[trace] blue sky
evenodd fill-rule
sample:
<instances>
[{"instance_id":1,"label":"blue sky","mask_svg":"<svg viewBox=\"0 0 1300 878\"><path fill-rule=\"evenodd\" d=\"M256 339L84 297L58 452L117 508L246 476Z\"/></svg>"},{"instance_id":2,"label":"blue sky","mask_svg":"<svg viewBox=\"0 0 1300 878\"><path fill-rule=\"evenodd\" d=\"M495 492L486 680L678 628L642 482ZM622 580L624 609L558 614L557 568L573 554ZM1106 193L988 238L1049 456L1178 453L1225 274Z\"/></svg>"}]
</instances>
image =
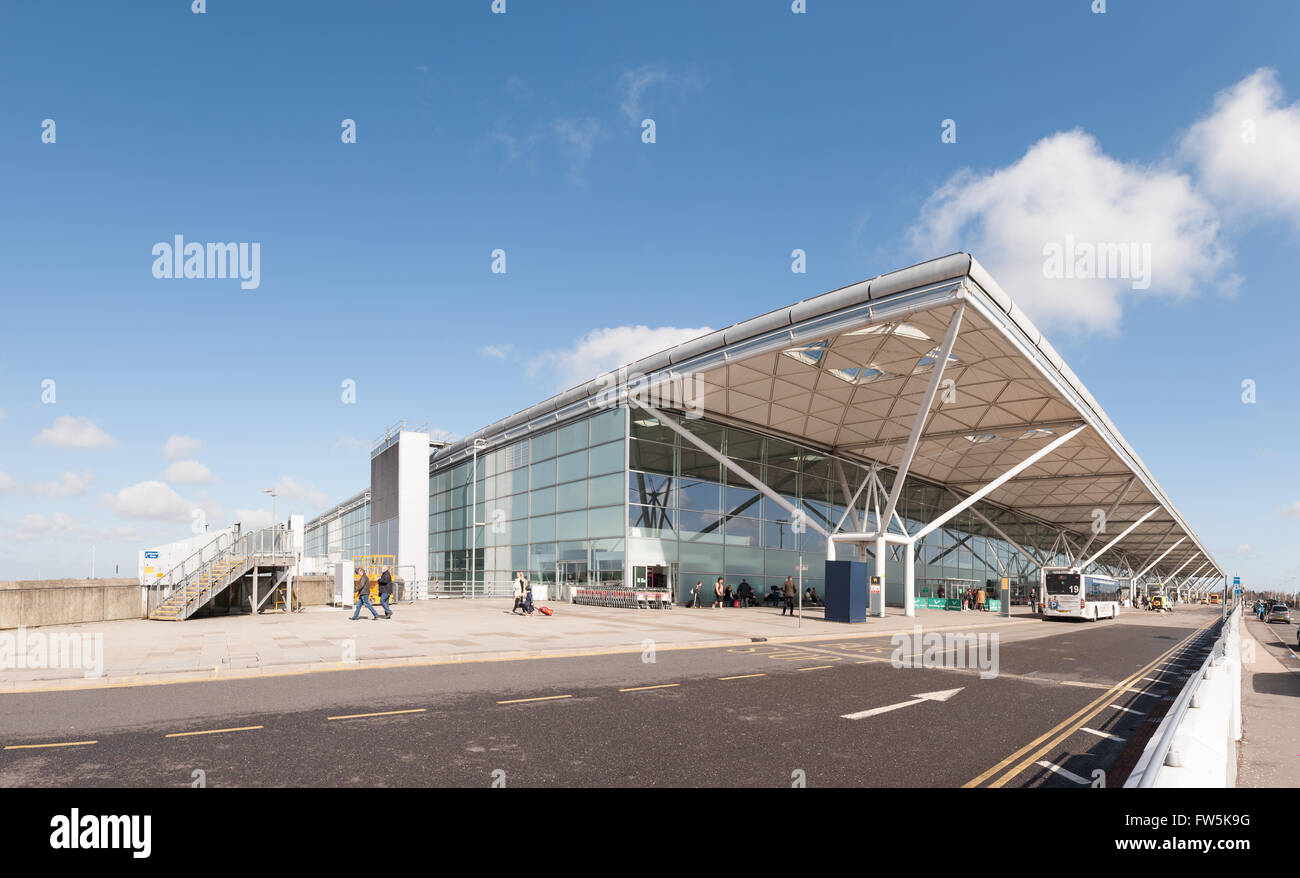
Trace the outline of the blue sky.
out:
<instances>
[{"instance_id":1,"label":"blue sky","mask_svg":"<svg viewBox=\"0 0 1300 878\"><path fill-rule=\"evenodd\" d=\"M1300 479L1291 458L1300 396L1292 350L1300 314L1290 282L1300 268L1300 63L1294 50L1300 10L1293 2L1121 2L1096 15L1090 1L884 4L810 0L800 16L784 0L630 3L509 0L502 16L485 0L373 4L209 1L204 15L170 2L8 3L0 10L0 255L5 341L0 352L0 579L88 574L93 544L99 574L133 574L139 547L188 534L191 508L203 508L214 526L268 514L262 487L281 486L277 512L314 513L366 484L368 443L400 417L460 436L646 350L935 255L971 249L1057 346L1220 561L1254 584L1296 584L1300 566L1289 552L1300 517ZM1023 242L1087 232L1156 243L1151 290L1112 281L1043 284L1042 253ZM180 233L189 241L260 242L261 286L244 291L235 279L155 279L151 247ZM1244 114L1259 123L1249 154L1234 146ZM790 272L792 249L807 250L807 273ZM340 142L342 119L356 120L357 143ZM657 142L642 143L641 119L655 119ZM495 248L507 252L507 273L489 271ZM356 404L341 402L343 380L356 381ZM1242 381L1256 381L1257 402L1242 403ZM55 120L56 143L42 143L42 120ZM956 143L941 142L943 119L956 122ZM43 380L54 379L55 402L42 402Z\"/></svg>"}]
</instances>

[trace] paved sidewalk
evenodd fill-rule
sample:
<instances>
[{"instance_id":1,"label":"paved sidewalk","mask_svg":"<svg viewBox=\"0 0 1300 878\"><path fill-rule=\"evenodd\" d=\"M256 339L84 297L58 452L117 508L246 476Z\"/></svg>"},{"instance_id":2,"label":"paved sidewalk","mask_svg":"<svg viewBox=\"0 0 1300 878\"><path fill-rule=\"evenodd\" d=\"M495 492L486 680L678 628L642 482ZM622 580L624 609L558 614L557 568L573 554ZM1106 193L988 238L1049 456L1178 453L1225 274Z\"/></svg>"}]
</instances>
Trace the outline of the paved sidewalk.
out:
<instances>
[{"instance_id":1,"label":"paved sidewalk","mask_svg":"<svg viewBox=\"0 0 1300 878\"><path fill-rule=\"evenodd\" d=\"M801 626L774 608L637 610L555 604L553 617L511 615L512 600L435 600L395 606L393 620L372 620L367 612L355 623L346 610L315 606L293 615L232 615L173 622L135 620L0 631L13 653L31 654L34 636L74 635L90 647L80 662L70 667L10 667L0 668L0 693L49 689L89 688L376 667L642 651L651 640L656 650L742 644L757 640L780 641L885 636L920 624L927 630L962 630L1023 624L1035 621L1024 607L1014 607L1011 620L992 612L919 610L914 618L903 616L900 609L890 608L886 617L850 625L824 621L820 609L806 609ZM0 642L0 661L4 661L4 644Z\"/></svg>"},{"instance_id":2,"label":"paved sidewalk","mask_svg":"<svg viewBox=\"0 0 1300 878\"><path fill-rule=\"evenodd\" d=\"M1241 626L1243 659L1242 680L1242 739L1239 751L1237 787L1300 787L1300 662L1293 653L1295 628L1289 625L1282 627L1261 623L1247 612ZM1254 661L1249 661L1252 649Z\"/></svg>"}]
</instances>

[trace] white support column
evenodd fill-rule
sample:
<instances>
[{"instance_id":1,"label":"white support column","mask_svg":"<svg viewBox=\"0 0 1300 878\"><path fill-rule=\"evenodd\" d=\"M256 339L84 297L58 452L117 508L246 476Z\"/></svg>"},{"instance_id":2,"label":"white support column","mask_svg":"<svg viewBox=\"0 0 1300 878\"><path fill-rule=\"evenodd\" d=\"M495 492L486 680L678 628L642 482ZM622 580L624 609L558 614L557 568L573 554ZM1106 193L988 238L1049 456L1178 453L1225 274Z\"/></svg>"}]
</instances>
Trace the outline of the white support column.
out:
<instances>
[{"instance_id":1,"label":"white support column","mask_svg":"<svg viewBox=\"0 0 1300 878\"><path fill-rule=\"evenodd\" d=\"M907 529L896 508L895 507L891 517L891 521L897 524L900 532L905 536L907 535ZM876 482L879 488L879 496L885 496L885 491L883 481L881 481L878 469L875 475ZM888 532L888 525L886 524L883 529Z\"/></svg>"},{"instance_id":2,"label":"white support column","mask_svg":"<svg viewBox=\"0 0 1300 878\"><path fill-rule=\"evenodd\" d=\"M960 327L965 309L965 302L957 306L942 343L939 347L927 387L918 408L910 434L897 470L896 475L879 528L882 532L888 530L888 524L894 512L923 431Z\"/></svg>"},{"instance_id":3,"label":"white support column","mask_svg":"<svg viewBox=\"0 0 1300 878\"><path fill-rule=\"evenodd\" d=\"M1186 539L1186 535L1178 540L1162 553L1153 561L1147 565L1137 574L1135 578L1139 578L1143 576Z\"/></svg>"},{"instance_id":4,"label":"white support column","mask_svg":"<svg viewBox=\"0 0 1300 878\"><path fill-rule=\"evenodd\" d=\"M915 546L909 541L903 545L904 561L904 616L915 616L914 590L915 582Z\"/></svg>"},{"instance_id":5,"label":"white support column","mask_svg":"<svg viewBox=\"0 0 1300 878\"><path fill-rule=\"evenodd\" d=\"M884 538L882 529L875 542L875 576L879 577L880 585L880 593L879 612L875 613L874 600L870 592L868 592L869 606L875 616L884 617L886 579L887 549L887 544Z\"/></svg>"},{"instance_id":6,"label":"white support column","mask_svg":"<svg viewBox=\"0 0 1300 878\"><path fill-rule=\"evenodd\" d=\"M981 488L938 518L928 524L910 538L916 541L944 524L1012 479L1017 475L1072 439L1085 429L1087 425L1081 425L1057 438L1003 474Z\"/></svg>"},{"instance_id":7,"label":"white support column","mask_svg":"<svg viewBox=\"0 0 1300 878\"><path fill-rule=\"evenodd\" d=\"M1162 507L1158 506L1153 508L1134 522L1130 526L1086 560L1079 564L1080 571L1083 571L1111 548L1144 522L1149 517L1159 511ZM1090 538L1088 545L1092 542Z\"/></svg>"}]
</instances>

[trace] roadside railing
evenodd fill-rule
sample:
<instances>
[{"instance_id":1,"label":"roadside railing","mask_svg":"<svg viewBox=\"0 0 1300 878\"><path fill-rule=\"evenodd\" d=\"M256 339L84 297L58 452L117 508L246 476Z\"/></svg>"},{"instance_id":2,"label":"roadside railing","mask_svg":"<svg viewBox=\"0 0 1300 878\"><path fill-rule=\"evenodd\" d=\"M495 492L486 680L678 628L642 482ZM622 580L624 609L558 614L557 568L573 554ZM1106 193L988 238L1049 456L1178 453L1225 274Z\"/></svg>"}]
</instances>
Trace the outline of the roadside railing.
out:
<instances>
[{"instance_id":1,"label":"roadside railing","mask_svg":"<svg viewBox=\"0 0 1300 878\"><path fill-rule=\"evenodd\" d=\"M1124 787L1150 788L1159 787L1229 787L1235 785L1237 743L1241 737L1241 675L1240 634L1241 606L1239 602L1227 615L1216 641L1198 670L1189 678L1150 740Z\"/></svg>"}]
</instances>

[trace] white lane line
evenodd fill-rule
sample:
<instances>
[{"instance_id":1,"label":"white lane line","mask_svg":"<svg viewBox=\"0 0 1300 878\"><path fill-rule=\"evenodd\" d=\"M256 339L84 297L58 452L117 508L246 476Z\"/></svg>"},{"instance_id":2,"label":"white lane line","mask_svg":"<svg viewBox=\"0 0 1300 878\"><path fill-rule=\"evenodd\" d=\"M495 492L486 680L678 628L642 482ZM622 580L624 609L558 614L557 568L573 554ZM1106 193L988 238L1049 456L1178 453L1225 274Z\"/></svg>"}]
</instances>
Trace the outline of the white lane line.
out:
<instances>
[{"instance_id":1,"label":"white lane line","mask_svg":"<svg viewBox=\"0 0 1300 878\"><path fill-rule=\"evenodd\" d=\"M1143 711L1121 706L1117 704L1111 704L1110 707L1124 712L1132 713L1142 715L1146 713Z\"/></svg>"},{"instance_id":2,"label":"white lane line","mask_svg":"<svg viewBox=\"0 0 1300 878\"><path fill-rule=\"evenodd\" d=\"M1119 742L1123 742L1125 738L1087 727L1082 727L1081 731L1106 739Z\"/></svg>"},{"instance_id":3,"label":"white lane line","mask_svg":"<svg viewBox=\"0 0 1300 878\"><path fill-rule=\"evenodd\" d=\"M1084 785L1090 785L1089 781L1067 770L1045 760L1041 760L1036 763L1042 767L1067 779L1077 784Z\"/></svg>"}]
</instances>

